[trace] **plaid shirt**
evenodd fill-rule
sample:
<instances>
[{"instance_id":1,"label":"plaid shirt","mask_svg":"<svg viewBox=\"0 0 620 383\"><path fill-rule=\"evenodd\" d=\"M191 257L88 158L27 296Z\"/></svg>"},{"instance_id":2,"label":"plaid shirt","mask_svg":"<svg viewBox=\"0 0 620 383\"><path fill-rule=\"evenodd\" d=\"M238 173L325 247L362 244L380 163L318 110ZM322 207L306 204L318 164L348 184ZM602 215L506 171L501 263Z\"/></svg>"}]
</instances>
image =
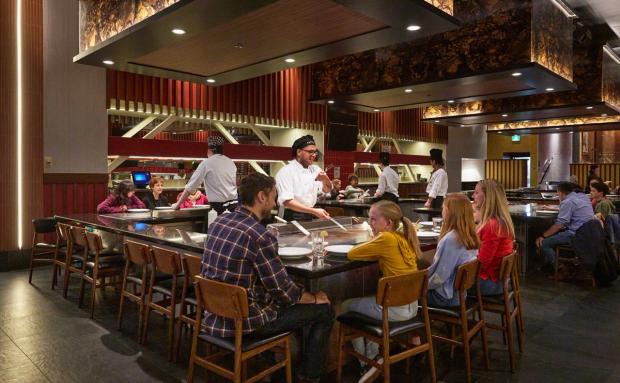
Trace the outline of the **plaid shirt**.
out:
<instances>
[{"instance_id":1,"label":"plaid shirt","mask_svg":"<svg viewBox=\"0 0 620 383\"><path fill-rule=\"evenodd\" d=\"M246 207L241 207L233 212L220 215L209 227L202 262L202 276L209 279L241 286L247 289L249 305L249 316L243 322L243 332L247 333L264 326L277 318L277 311L279 307L292 305L299 301L303 292L303 288L295 284L290 278L277 253L277 238L263 226L256 217ZM234 320L211 314L205 310L204 324L207 332L214 336L225 337L234 336Z\"/></svg>"}]
</instances>

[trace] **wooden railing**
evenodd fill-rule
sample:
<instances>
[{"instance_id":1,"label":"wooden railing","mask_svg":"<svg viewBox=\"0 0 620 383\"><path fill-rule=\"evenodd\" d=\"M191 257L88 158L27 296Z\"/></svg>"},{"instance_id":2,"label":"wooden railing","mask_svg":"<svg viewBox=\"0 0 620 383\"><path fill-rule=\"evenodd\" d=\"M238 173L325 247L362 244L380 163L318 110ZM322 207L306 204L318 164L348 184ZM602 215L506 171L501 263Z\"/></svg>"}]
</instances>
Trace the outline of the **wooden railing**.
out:
<instances>
[{"instance_id":1,"label":"wooden railing","mask_svg":"<svg viewBox=\"0 0 620 383\"><path fill-rule=\"evenodd\" d=\"M611 181L612 185L612 192L620 183L620 163L602 163L598 164L595 164L599 166L598 172L603 181ZM570 175L576 175L579 183L582 187L586 186L587 177L592 164L588 163L580 163L576 164L570 164Z\"/></svg>"},{"instance_id":2,"label":"wooden railing","mask_svg":"<svg viewBox=\"0 0 620 383\"><path fill-rule=\"evenodd\" d=\"M513 189L527 186L527 168L528 164L527 160L512 160L497 159L493 160L485 160L485 174L487 179L494 179L503 184L506 189Z\"/></svg>"}]
</instances>

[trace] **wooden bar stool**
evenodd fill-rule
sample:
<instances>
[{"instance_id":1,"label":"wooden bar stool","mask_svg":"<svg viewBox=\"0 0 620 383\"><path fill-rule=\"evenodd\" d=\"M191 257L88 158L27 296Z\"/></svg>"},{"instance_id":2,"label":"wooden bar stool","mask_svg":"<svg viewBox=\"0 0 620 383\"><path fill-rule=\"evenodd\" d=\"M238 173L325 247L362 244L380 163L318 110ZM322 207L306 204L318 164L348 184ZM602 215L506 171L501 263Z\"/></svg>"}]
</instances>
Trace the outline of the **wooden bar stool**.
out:
<instances>
[{"instance_id":1,"label":"wooden bar stool","mask_svg":"<svg viewBox=\"0 0 620 383\"><path fill-rule=\"evenodd\" d=\"M169 360L173 361L173 354L175 330L175 313L176 305L179 300L179 288L178 279L181 275L182 267L180 253L158 247L151 247L151 255L153 267L150 279L146 304L142 340L146 344L149 322L149 318L151 310L155 310L169 319L168 326L168 356ZM155 279L157 274L163 274L171 278L160 282ZM156 302L153 297L154 293L159 293L164 297Z\"/></svg>"},{"instance_id":2,"label":"wooden bar stool","mask_svg":"<svg viewBox=\"0 0 620 383\"><path fill-rule=\"evenodd\" d=\"M177 330L175 361L178 359L181 342L183 324L187 324L191 329L195 324L195 319L196 315L197 303L193 281L193 277L201 274L202 264L202 257L186 254L182 258L182 263L184 274L184 282L181 295L180 306L180 313L177 322Z\"/></svg>"},{"instance_id":3,"label":"wooden bar stool","mask_svg":"<svg viewBox=\"0 0 620 383\"><path fill-rule=\"evenodd\" d=\"M357 312L348 312L341 315L337 318L340 324L338 339L338 353L337 382L341 382L342 376L342 368L345 354L349 354L377 368L383 372L384 382L390 382L390 368L393 364L424 352L428 352L428 358L432 381L436 382L436 375L430 323L427 301L427 291L428 279L427 270L396 276L384 277L379 280L376 298L377 303L382 306L382 320L379 321ZM378 363L355 351L352 347L344 345L348 341L359 337L364 337L380 344L383 356L383 365ZM417 317L406 321L388 321L388 308L412 303L417 300L422 304ZM424 330L425 342L417 346L410 343L410 335L414 330ZM394 341L406 349L394 355L390 355L390 346ZM400 336L404 339L396 339Z\"/></svg>"},{"instance_id":4,"label":"wooden bar stool","mask_svg":"<svg viewBox=\"0 0 620 383\"><path fill-rule=\"evenodd\" d=\"M68 248L68 241L69 231L71 226L66 224L61 223L57 223L56 228L56 247L53 258L52 263L53 264L52 271L52 276L51 289L53 290L57 286L58 280L58 276L61 270L65 271L66 260Z\"/></svg>"},{"instance_id":5,"label":"wooden bar stool","mask_svg":"<svg viewBox=\"0 0 620 383\"><path fill-rule=\"evenodd\" d=\"M235 382L241 382L246 373L244 366L248 360L263 352L283 347L285 355L285 359L267 368L248 379L243 379L247 383L256 382L274 373L281 368L286 368L286 383L292 383L292 374L290 350L290 332L286 332L265 338L252 337L251 335L243 336L243 322L249 315L248 299L246 290L242 287L206 279L199 276L194 277L197 300L197 306L195 323L202 323L203 309L215 315L235 320L235 336L230 338L222 338L209 335L201 331L201 326L194 326L191 353L187 378L188 383L193 383L194 371L196 364L206 369ZM199 340L216 346L223 351L211 355L199 356L197 350ZM216 359L234 352L234 366L232 371L215 363Z\"/></svg>"},{"instance_id":6,"label":"wooden bar stool","mask_svg":"<svg viewBox=\"0 0 620 383\"><path fill-rule=\"evenodd\" d=\"M471 358L470 354L471 340L480 332L483 349L485 370L489 368L488 348L482 302L479 285L479 276L480 262L476 259L463 264L458 267L454 285L454 291L459 294L460 305L456 307L429 307L429 312L431 320L446 323L451 326L451 331L450 338L437 335L433 335L434 339L451 344L451 355L452 357L455 345L463 348L468 383L472 381L471 368ZM476 298L467 300L467 291L475 286L476 292ZM457 340L455 328L460 325L461 340ZM479 315L476 321L475 314L477 311Z\"/></svg>"},{"instance_id":7,"label":"wooden bar stool","mask_svg":"<svg viewBox=\"0 0 620 383\"><path fill-rule=\"evenodd\" d=\"M32 285L32 277L35 264L53 264L53 256L57 249L56 245L54 244L41 241L40 243L38 240L40 235L56 232L56 220L52 217L47 217L45 218L38 218L32 220L33 231L32 246L31 254L29 264L29 275L28 282Z\"/></svg>"},{"instance_id":8,"label":"wooden bar stool","mask_svg":"<svg viewBox=\"0 0 620 383\"><path fill-rule=\"evenodd\" d=\"M71 274L77 274L81 279L85 271L88 248L85 235L85 230L83 227L69 226L68 231L68 237L67 254L65 258L63 292L63 297L67 297L69 282Z\"/></svg>"},{"instance_id":9,"label":"wooden bar stool","mask_svg":"<svg viewBox=\"0 0 620 383\"><path fill-rule=\"evenodd\" d=\"M123 311L125 298L137 304L139 312L138 327L138 342L142 345L142 332L144 320L144 313L148 288L148 273L149 265L151 265L150 250L149 246L138 242L127 240L124 245L125 253L125 265L123 275L118 318L118 325L119 331L122 327ZM131 292L128 287L128 283L132 285Z\"/></svg>"},{"instance_id":10,"label":"wooden bar stool","mask_svg":"<svg viewBox=\"0 0 620 383\"><path fill-rule=\"evenodd\" d=\"M92 319L94 315L96 290L111 285L118 285L118 281L115 280L106 282L106 278L117 277L122 275L123 269L123 258L122 254L113 252L104 253L101 236L97 233L84 231L87 247L85 267L83 269L78 307L83 304L84 292L84 287L87 282L91 285L90 310L90 318Z\"/></svg>"},{"instance_id":11,"label":"wooden bar stool","mask_svg":"<svg viewBox=\"0 0 620 383\"><path fill-rule=\"evenodd\" d=\"M523 347L522 336L523 332L521 315L522 315L517 297L519 289L515 283L515 278L511 277L514 273L514 265L515 251L507 256L503 257L500 269L500 279L502 283L503 291L501 295L483 297L484 311L495 313L500 315L502 320L502 326L486 322L486 327L502 331L504 337L504 341L507 342L510 360L510 368L513 373L516 367L513 339L513 322L516 322L519 351L522 352Z\"/></svg>"}]
</instances>

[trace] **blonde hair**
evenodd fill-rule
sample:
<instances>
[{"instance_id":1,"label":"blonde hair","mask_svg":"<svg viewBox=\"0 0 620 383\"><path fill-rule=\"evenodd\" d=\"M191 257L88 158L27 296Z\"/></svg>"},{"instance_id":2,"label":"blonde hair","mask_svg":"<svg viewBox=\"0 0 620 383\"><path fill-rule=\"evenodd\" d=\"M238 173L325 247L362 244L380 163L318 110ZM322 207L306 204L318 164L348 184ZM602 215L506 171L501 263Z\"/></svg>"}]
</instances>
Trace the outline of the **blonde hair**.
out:
<instances>
[{"instance_id":1,"label":"blonde hair","mask_svg":"<svg viewBox=\"0 0 620 383\"><path fill-rule=\"evenodd\" d=\"M388 220L392 223L392 230L396 232L401 222L403 226L403 234L409 244L415 253L416 257L420 257L422 253L416 229L413 224L408 218L403 216L402 211L396 203L386 200L380 200L372 205L371 207L377 210L381 216Z\"/></svg>"},{"instance_id":2,"label":"blonde hair","mask_svg":"<svg viewBox=\"0 0 620 383\"><path fill-rule=\"evenodd\" d=\"M515 236L514 227L508 207L508 203L503 185L495 180L491 179L486 179L478 182L484 195L484 200L479 208L480 212L480 222L478 226L478 231L488 223L490 219L497 219L499 226L498 234L508 235L513 239Z\"/></svg>"},{"instance_id":3,"label":"blonde hair","mask_svg":"<svg viewBox=\"0 0 620 383\"><path fill-rule=\"evenodd\" d=\"M469 200L465 195L454 193L448 195L444 201L443 206L447 211L441 230L439 239L441 239L449 232L453 230L455 231L459 240L464 247L469 250L480 248L480 242L476 232L476 226L474 220L474 214L473 209Z\"/></svg>"}]
</instances>

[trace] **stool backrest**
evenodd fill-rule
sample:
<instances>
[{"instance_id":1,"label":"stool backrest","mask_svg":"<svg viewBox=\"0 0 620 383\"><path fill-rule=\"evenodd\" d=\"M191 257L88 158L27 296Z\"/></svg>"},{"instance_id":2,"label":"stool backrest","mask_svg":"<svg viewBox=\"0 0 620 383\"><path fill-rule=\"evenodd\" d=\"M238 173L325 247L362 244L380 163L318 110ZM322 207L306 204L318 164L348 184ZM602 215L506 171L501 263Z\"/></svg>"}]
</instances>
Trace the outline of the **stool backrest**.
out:
<instances>
[{"instance_id":1,"label":"stool backrest","mask_svg":"<svg viewBox=\"0 0 620 383\"><path fill-rule=\"evenodd\" d=\"M454 285L454 289L459 292L466 291L472 287L476 282L479 276L480 263L478 259L475 259L460 265L457 270Z\"/></svg>"},{"instance_id":2,"label":"stool backrest","mask_svg":"<svg viewBox=\"0 0 620 383\"><path fill-rule=\"evenodd\" d=\"M376 302L384 307L390 307L406 305L411 303L426 295L428 274L426 270L422 270L411 273L395 276L384 277L379 280L376 298Z\"/></svg>"},{"instance_id":3,"label":"stool backrest","mask_svg":"<svg viewBox=\"0 0 620 383\"><path fill-rule=\"evenodd\" d=\"M69 236L70 240L73 245L77 245L83 247L84 249L88 248L88 245L85 234L86 232L85 228L77 226L71 226L69 232Z\"/></svg>"},{"instance_id":4,"label":"stool backrest","mask_svg":"<svg viewBox=\"0 0 620 383\"><path fill-rule=\"evenodd\" d=\"M67 241L69 238L69 233L71 226L67 224L62 223L58 223L56 227L57 236L60 241Z\"/></svg>"},{"instance_id":5,"label":"stool backrest","mask_svg":"<svg viewBox=\"0 0 620 383\"><path fill-rule=\"evenodd\" d=\"M158 271L168 274L175 275L179 274L182 270L180 255L178 252L173 251L158 247L152 246L151 251L152 259L155 266Z\"/></svg>"},{"instance_id":6,"label":"stool backrest","mask_svg":"<svg viewBox=\"0 0 620 383\"><path fill-rule=\"evenodd\" d=\"M103 246L101 237L98 233L90 232L86 231L85 234L86 235L86 239L89 251L93 253L98 255L103 250Z\"/></svg>"},{"instance_id":7,"label":"stool backrest","mask_svg":"<svg viewBox=\"0 0 620 383\"><path fill-rule=\"evenodd\" d=\"M132 263L141 266L152 263L151 262L149 251L149 246L144 244L128 240L126 240L124 244L125 252L127 259Z\"/></svg>"},{"instance_id":8,"label":"stool backrest","mask_svg":"<svg viewBox=\"0 0 620 383\"><path fill-rule=\"evenodd\" d=\"M47 217L43 218L32 219L33 229L34 233L40 234L51 233L55 232L56 228L56 222L55 218L51 217Z\"/></svg>"},{"instance_id":9,"label":"stool backrest","mask_svg":"<svg viewBox=\"0 0 620 383\"><path fill-rule=\"evenodd\" d=\"M191 255L185 254L182 259L183 269L187 277L191 279L193 276L200 275L202 270L202 257Z\"/></svg>"},{"instance_id":10,"label":"stool backrest","mask_svg":"<svg viewBox=\"0 0 620 383\"><path fill-rule=\"evenodd\" d=\"M503 257L500 268L499 276L499 280L505 285L508 281L511 276L513 271L516 254L516 250L510 254Z\"/></svg>"},{"instance_id":11,"label":"stool backrest","mask_svg":"<svg viewBox=\"0 0 620 383\"><path fill-rule=\"evenodd\" d=\"M204 308L210 313L227 318L234 319L238 321L247 317L249 314L248 302L246 289L239 286L211 280L199 276L194 277L197 299L200 307Z\"/></svg>"}]
</instances>

